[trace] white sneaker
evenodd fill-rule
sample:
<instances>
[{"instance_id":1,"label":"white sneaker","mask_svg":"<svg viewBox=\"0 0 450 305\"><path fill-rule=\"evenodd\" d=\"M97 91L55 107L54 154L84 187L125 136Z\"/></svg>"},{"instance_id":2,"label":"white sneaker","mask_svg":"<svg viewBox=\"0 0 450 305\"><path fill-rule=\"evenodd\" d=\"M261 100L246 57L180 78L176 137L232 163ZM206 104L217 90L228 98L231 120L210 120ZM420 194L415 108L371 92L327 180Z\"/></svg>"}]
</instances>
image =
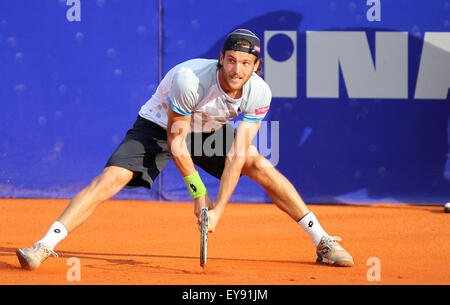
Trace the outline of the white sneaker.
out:
<instances>
[{"instance_id":1,"label":"white sneaker","mask_svg":"<svg viewBox=\"0 0 450 305\"><path fill-rule=\"evenodd\" d=\"M336 266L350 267L354 265L353 257L336 241L341 241L341 238L334 236L323 236L317 248L316 253L318 257L317 258L316 262L320 263L325 264Z\"/></svg>"},{"instance_id":2,"label":"white sneaker","mask_svg":"<svg viewBox=\"0 0 450 305\"><path fill-rule=\"evenodd\" d=\"M38 243L28 248L17 249L16 254L22 267L22 268L32 270L38 268L42 262L46 260L51 254L58 259L58 255L46 245L42 243Z\"/></svg>"}]
</instances>

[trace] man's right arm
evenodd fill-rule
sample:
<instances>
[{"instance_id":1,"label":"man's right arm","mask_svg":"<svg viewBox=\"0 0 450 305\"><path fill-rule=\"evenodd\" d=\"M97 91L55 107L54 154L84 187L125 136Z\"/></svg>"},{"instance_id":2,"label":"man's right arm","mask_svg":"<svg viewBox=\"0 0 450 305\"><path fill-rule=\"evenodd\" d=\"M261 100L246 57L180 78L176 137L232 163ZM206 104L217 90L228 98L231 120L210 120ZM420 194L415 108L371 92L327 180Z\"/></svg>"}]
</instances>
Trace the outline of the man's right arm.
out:
<instances>
[{"instance_id":1,"label":"man's right arm","mask_svg":"<svg viewBox=\"0 0 450 305\"><path fill-rule=\"evenodd\" d=\"M168 113L167 134L168 145L168 149L171 154L175 164L178 169L184 178L185 177L195 173L196 170L188 149L185 140L190 128L191 116L178 114L169 107Z\"/></svg>"},{"instance_id":2,"label":"man's right arm","mask_svg":"<svg viewBox=\"0 0 450 305\"><path fill-rule=\"evenodd\" d=\"M168 114L167 134L168 144L168 149L171 154L175 164L182 176L186 177L196 173L196 170L185 141L187 135L190 127L191 116L178 114L169 107ZM201 208L206 206L210 209L213 209L213 204L208 195L205 195L194 199L195 204L194 207L194 214L198 217L200 216Z\"/></svg>"}]
</instances>

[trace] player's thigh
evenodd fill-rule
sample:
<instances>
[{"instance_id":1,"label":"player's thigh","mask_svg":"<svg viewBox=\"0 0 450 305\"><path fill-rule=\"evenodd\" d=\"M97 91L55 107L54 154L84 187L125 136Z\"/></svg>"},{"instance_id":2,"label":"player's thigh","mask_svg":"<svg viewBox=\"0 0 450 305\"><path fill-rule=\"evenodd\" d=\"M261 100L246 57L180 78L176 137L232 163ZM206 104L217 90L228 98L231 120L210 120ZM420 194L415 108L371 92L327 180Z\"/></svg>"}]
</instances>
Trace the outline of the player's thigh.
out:
<instances>
[{"instance_id":1,"label":"player's thigh","mask_svg":"<svg viewBox=\"0 0 450 305\"><path fill-rule=\"evenodd\" d=\"M100 190L107 191L105 190L115 191L122 188L136 176L136 172L128 169L115 166L108 166L104 168L101 174L94 179L91 184L91 187Z\"/></svg>"},{"instance_id":2,"label":"player's thigh","mask_svg":"<svg viewBox=\"0 0 450 305\"><path fill-rule=\"evenodd\" d=\"M126 186L128 188L140 187L151 188L156 178L164 167L170 161L171 157L167 149L166 132L163 128L139 116L132 128L128 131L125 137L107 161L105 168L120 168L125 169L134 173L133 178L128 180L129 174L124 176L127 181Z\"/></svg>"}]
</instances>

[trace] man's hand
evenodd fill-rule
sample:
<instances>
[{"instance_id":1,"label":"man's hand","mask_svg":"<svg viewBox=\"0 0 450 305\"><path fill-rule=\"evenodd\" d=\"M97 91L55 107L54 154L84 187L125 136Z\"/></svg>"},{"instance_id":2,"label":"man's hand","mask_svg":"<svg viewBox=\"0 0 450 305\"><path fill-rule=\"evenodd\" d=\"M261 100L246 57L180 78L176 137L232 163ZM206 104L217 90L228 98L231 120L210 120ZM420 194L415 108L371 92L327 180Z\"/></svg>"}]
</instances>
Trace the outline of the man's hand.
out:
<instances>
[{"instance_id":1,"label":"man's hand","mask_svg":"<svg viewBox=\"0 0 450 305\"><path fill-rule=\"evenodd\" d=\"M201 212L202 208L204 207L208 207L208 210L210 210L214 208L214 205L208 195L205 195L194 200L194 212L195 216L199 219Z\"/></svg>"},{"instance_id":2,"label":"man's hand","mask_svg":"<svg viewBox=\"0 0 450 305\"><path fill-rule=\"evenodd\" d=\"M201 210L204 206L208 207L208 231L212 233L214 232L219 220L222 213L219 213L219 211L214 209L214 204L211 200L208 195L195 199L194 212L197 218L198 229L201 231Z\"/></svg>"},{"instance_id":3,"label":"man's hand","mask_svg":"<svg viewBox=\"0 0 450 305\"><path fill-rule=\"evenodd\" d=\"M213 209L208 211L208 232L214 233L217 225L221 216L221 214L218 209Z\"/></svg>"},{"instance_id":4,"label":"man's hand","mask_svg":"<svg viewBox=\"0 0 450 305\"><path fill-rule=\"evenodd\" d=\"M218 210L213 208L211 209L208 208L208 232L214 233L215 231L215 229L218 223L222 213ZM200 215L197 220L198 228L200 232L201 230L201 215Z\"/></svg>"}]
</instances>

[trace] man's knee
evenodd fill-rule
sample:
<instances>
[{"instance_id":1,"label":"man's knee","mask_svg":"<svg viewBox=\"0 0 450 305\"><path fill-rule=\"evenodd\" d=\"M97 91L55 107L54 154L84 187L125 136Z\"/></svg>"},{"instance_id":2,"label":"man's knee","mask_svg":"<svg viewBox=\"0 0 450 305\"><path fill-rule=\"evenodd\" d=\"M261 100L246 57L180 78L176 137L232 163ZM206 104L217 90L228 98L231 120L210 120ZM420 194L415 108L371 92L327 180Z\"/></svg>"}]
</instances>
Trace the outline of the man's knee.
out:
<instances>
[{"instance_id":1,"label":"man's knee","mask_svg":"<svg viewBox=\"0 0 450 305\"><path fill-rule=\"evenodd\" d=\"M266 175L264 174L269 173L273 166L269 161L258 152L255 146L251 145L249 148L249 153L245 164L243 170L243 174L248 176L250 177L260 175Z\"/></svg>"}]
</instances>

